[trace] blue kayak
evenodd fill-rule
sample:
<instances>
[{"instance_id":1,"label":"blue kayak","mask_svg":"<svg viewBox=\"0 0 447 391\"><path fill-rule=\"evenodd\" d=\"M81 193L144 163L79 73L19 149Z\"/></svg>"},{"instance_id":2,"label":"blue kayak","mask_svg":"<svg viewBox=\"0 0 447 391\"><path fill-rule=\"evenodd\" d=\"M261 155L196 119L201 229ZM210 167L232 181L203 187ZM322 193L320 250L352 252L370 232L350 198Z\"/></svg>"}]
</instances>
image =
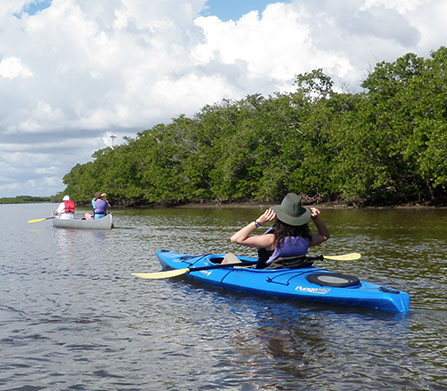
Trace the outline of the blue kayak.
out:
<instances>
[{"instance_id":1,"label":"blue kayak","mask_svg":"<svg viewBox=\"0 0 447 391\"><path fill-rule=\"evenodd\" d=\"M410 296L405 292L360 280L356 277L340 274L317 268L313 266L300 268L258 269L251 267L257 260L251 257L237 256L246 266L229 266L219 265L224 256L211 254L195 256L161 250L156 253L164 270L189 269L185 274L186 277L208 285L225 288L230 290L286 299L291 299L338 305L364 307L392 312L405 313L409 311Z\"/></svg>"}]
</instances>

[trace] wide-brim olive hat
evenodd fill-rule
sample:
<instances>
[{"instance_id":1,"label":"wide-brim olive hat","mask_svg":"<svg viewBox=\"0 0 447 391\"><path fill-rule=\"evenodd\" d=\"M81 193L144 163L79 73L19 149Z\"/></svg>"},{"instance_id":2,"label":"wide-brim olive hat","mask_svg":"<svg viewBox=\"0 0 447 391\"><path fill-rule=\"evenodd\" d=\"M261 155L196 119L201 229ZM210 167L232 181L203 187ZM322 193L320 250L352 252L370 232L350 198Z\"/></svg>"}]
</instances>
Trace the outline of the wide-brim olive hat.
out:
<instances>
[{"instance_id":1,"label":"wide-brim olive hat","mask_svg":"<svg viewBox=\"0 0 447 391\"><path fill-rule=\"evenodd\" d=\"M311 212L309 208L302 207L301 202L301 197L294 193L289 193L282 201L280 205L276 205L271 208L276 214L276 218L282 222L293 226L297 226L305 224L310 220L311 216Z\"/></svg>"}]
</instances>

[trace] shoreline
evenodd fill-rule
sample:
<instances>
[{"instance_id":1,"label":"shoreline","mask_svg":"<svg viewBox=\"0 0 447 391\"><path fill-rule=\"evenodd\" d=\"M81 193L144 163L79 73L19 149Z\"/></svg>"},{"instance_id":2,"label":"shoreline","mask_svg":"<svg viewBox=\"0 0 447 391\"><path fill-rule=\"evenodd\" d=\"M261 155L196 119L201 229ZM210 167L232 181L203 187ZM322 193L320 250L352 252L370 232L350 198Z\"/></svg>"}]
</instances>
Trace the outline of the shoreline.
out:
<instances>
[{"instance_id":1,"label":"shoreline","mask_svg":"<svg viewBox=\"0 0 447 391\"><path fill-rule=\"evenodd\" d=\"M385 205L370 205L366 206L358 205L352 205L352 203L344 202L325 202L321 203L303 203L303 206L308 207L314 207L324 209L447 209L447 206L439 206L419 204L407 204ZM199 208L223 208L221 209L230 208L254 208L265 209L271 206L279 204L274 202L270 203L266 202L265 203L253 201L247 202L237 202L221 203L217 202L197 203L193 202L175 206L170 206L170 208L185 209L192 208L190 209ZM150 206L143 207L140 208L149 208ZM160 205L155 207L165 207Z\"/></svg>"},{"instance_id":2,"label":"shoreline","mask_svg":"<svg viewBox=\"0 0 447 391\"><path fill-rule=\"evenodd\" d=\"M261 202L257 201L223 202L216 201L200 202L189 202L181 204L144 204L134 205L121 202L115 203L112 199L111 204L113 209L153 209L160 208L183 209L208 208L235 209L241 208L264 209L280 203L277 202ZM352 202L336 201L334 202L326 202L316 203L303 202L303 206L308 207L314 207L324 209L431 209L440 210L447 209L447 205L429 205L426 203L414 203L387 205L369 205L355 204ZM41 202L34 202L0 203L0 205L7 205L16 204L14 205L28 204L51 203L46 200ZM91 205L87 202L77 202L75 206L88 209Z\"/></svg>"}]
</instances>

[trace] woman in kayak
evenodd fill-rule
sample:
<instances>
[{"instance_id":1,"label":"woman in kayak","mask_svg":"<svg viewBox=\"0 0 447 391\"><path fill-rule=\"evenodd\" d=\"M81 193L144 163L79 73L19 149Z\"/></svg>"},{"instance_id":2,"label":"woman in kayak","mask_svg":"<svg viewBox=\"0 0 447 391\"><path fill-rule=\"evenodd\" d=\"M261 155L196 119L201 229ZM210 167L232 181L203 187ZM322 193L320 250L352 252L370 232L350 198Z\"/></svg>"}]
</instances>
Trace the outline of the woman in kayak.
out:
<instances>
[{"instance_id":1,"label":"woman in kayak","mask_svg":"<svg viewBox=\"0 0 447 391\"><path fill-rule=\"evenodd\" d=\"M249 247L254 247L258 249L258 261L256 266L258 268L293 267L302 263L309 248L320 244L329 239L330 235L328 229L320 218L320 211L314 207L308 208L302 207L301 203L301 199L296 193L289 193L282 201L281 205L276 205L266 210L261 216L238 231L230 239L233 243L237 243ZM268 230L262 235L252 235L253 232L264 224L272 221L275 220L273 227ZM308 221L312 219L318 231L318 234L311 234L309 229ZM223 263L232 263L235 259L224 259Z\"/></svg>"}]
</instances>

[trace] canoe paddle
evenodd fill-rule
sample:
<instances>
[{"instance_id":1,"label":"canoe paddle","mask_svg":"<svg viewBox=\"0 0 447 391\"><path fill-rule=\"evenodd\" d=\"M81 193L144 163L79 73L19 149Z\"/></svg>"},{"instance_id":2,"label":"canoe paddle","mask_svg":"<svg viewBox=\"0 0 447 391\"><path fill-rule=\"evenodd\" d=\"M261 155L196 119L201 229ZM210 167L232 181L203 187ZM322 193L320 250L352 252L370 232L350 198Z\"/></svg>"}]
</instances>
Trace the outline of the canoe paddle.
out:
<instances>
[{"instance_id":1,"label":"canoe paddle","mask_svg":"<svg viewBox=\"0 0 447 391\"><path fill-rule=\"evenodd\" d=\"M146 273L131 273L131 275L146 279L161 279L175 277L186 274L190 272L215 269L224 268L235 266L243 266L252 265L256 262L241 262L239 263L219 264L193 268L184 268L158 272ZM334 256L325 256L323 255L315 257L310 257L310 259L314 260L321 260L325 259L327 260L346 261L357 260L361 258L361 254L357 253L351 253L347 254Z\"/></svg>"},{"instance_id":2,"label":"canoe paddle","mask_svg":"<svg viewBox=\"0 0 447 391\"><path fill-rule=\"evenodd\" d=\"M55 217L46 217L48 218L43 218L31 220L28 220L28 223L31 223L38 222L50 219L52 219Z\"/></svg>"}]
</instances>

